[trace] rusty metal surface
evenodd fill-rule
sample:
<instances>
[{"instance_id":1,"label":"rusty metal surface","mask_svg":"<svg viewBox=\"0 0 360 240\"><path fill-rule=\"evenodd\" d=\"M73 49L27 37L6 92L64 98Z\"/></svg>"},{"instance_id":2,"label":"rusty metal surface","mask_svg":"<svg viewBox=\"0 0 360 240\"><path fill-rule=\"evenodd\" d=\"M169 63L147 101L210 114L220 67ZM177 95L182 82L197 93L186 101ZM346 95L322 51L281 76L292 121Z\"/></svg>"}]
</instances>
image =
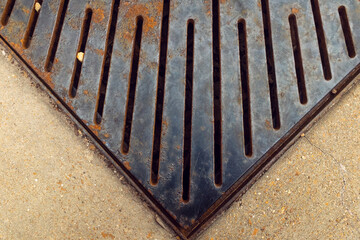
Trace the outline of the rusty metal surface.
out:
<instances>
[{"instance_id":1,"label":"rusty metal surface","mask_svg":"<svg viewBox=\"0 0 360 240\"><path fill-rule=\"evenodd\" d=\"M214 6L212 1L200 0L170 0L170 7L163 109L161 122L158 182L150 183L154 146L154 131L156 118L159 74L161 70L160 61L164 2L156 0L115 1L105 0L69 0L53 64L50 73L45 68L54 28L57 22L59 7L64 1L54 0L42 1L41 7L29 48L23 48L24 36L35 2L27 0L0 0L0 14L3 18L10 2L15 2L6 24L3 20L0 32L1 36L76 116L100 144L129 175L133 182L139 186L183 237L189 237L239 189L233 189L255 172L261 171L256 166L269 160L282 147L317 114L318 107L328 99L331 92L336 95L342 80L351 72L359 69L360 57L349 54L349 37L344 31L339 12L339 6L345 6L355 52L360 53L360 3L356 0L319 0L326 45L320 45L328 54L331 71L331 79L325 80L324 61L319 50L318 31L311 0L289 0L269 1L268 14L264 9L265 1L239 1L235 0L219 1L219 11L221 70L221 140L214 138L216 123L214 116L214 67L213 36ZM184 136L187 54L187 28L189 19L195 20L192 99L190 186L188 202L183 199ZM141 43L132 116L129 153L122 152L131 82L137 20L140 15L143 19ZM116 2L120 3L116 23L113 46L105 95L105 101L100 124L96 120L101 83L108 50L109 26ZM91 8L92 14L76 96L72 98L69 93L83 25L85 10ZM307 101L304 105L299 101L298 68L294 61L295 50L288 17L292 14L296 17L306 88ZM244 99L241 79L248 75L250 110L251 155L245 151ZM246 25L247 55L248 71L243 75L239 53L239 19ZM276 79L276 95L278 103L279 118L274 120L269 75L269 48L273 53L274 64L270 66ZM215 146L219 140L221 144L221 184L215 184ZM265 25L270 23L272 44L267 43ZM274 121L279 121L280 127L274 127Z\"/></svg>"}]
</instances>

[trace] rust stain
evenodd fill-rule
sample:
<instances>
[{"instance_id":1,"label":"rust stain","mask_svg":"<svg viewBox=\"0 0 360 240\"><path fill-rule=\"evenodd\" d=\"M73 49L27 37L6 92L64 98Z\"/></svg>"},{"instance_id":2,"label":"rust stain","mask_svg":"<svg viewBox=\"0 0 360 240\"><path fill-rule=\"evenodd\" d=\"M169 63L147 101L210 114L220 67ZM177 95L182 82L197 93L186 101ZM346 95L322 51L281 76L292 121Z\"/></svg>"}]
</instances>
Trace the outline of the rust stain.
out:
<instances>
[{"instance_id":1,"label":"rust stain","mask_svg":"<svg viewBox=\"0 0 360 240\"><path fill-rule=\"evenodd\" d=\"M299 13L299 10L296 8L292 8L291 11L294 15L295 14Z\"/></svg>"},{"instance_id":2,"label":"rust stain","mask_svg":"<svg viewBox=\"0 0 360 240\"><path fill-rule=\"evenodd\" d=\"M26 15L30 14L30 10L26 8L22 8L22 10Z\"/></svg>"},{"instance_id":3,"label":"rust stain","mask_svg":"<svg viewBox=\"0 0 360 240\"><path fill-rule=\"evenodd\" d=\"M70 18L67 23L68 23L68 24L71 28L75 30L79 30L81 25L81 23L79 19L77 18Z\"/></svg>"},{"instance_id":4,"label":"rust stain","mask_svg":"<svg viewBox=\"0 0 360 240\"><path fill-rule=\"evenodd\" d=\"M105 51L102 49L96 49L94 50L97 55L104 56L105 55Z\"/></svg>"},{"instance_id":5,"label":"rust stain","mask_svg":"<svg viewBox=\"0 0 360 240\"><path fill-rule=\"evenodd\" d=\"M164 127L165 126L168 127L168 123L165 119L163 122Z\"/></svg>"},{"instance_id":6,"label":"rust stain","mask_svg":"<svg viewBox=\"0 0 360 240\"><path fill-rule=\"evenodd\" d=\"M99 135L99 131L101 130L101 126L99 125L93 124L95 125L89 125L90 130L97 136Z\"/></svg>"},{"instance_id":7,"label":"rust stain","mask_svg":"<svg viewBox=\"0 0 360 240\"><path fill-rule=\"evenodd\" d=\"M50 72L48 73L44 73L40 74L43 76L43 79L48 86L53 89L55 88L55 85L52 81L51 73Z\"/></svg>"},{"instance_id":8,"label":"rust stain","mask_svg":"<svg viewBox=\"0 0 360 240\"><path fill-rule=\"evenodd\" d=\"M122 33L121 32L120 37L130 43L132 42L135 29L136 25L136 19L138 16L142 16L144 20L143 27L143 32L144 36L157 37L157 31L155 31L155 27L160 26L160 18L162 11L163 4L162 1L155 1L147 3L141 3L135 4L131 2L124 2L123 6L127 9L124 17L124 21L121 25Z\"/></svg>"},{"instance_id":9,"label":"rust stain","mask_svg":"<svg viewBox=\"0 0 360 240\"><path fill-rule=\"evenodd\" d=\"M89 125L89 126L91 130L95 130L100 131L101 130L101 126L99 125Z\"/></svg>"},{"instance_id":10,"label":"rust stain","mask_svg":"<svg viewBox=\"0 0 360 240\"><path fill-rule=\"evenodd\" d=\"M266 120L265 123L266 128L268 129L272 129L272 125L270 121L268 120Z\"/></svg>"},{"instance_id":11,"label":"rust stain","mask_svg":"<svg viewBox=\"0 0 360 240\"><path fill-rule=\"evenodd\" d=\"M126 169L131 170L132 169L129 162L127 161L126 161L123 163L126 168Z\"/></svg>"},{"instance_id":12,"label":"rust stain","mask_svg":"<svg viewBox=\"0 0 360 240\"><path fill-rule=\"evenodd\" d=\"M95 23L99 23L103 21L105 17L104 10L102 9L93 9L93 20Z\"/></svg>"},{"instance_id":13,"label":"rust stain","mask_svg":"<svg viewBox=\"0 0 360 240\"><path fill-rule=\"evenodd\" d=\"M82 92L86 95L88 95L89 94L88 90L85 90Z\"/></svg>"},{"instance_id":14,"label":"rust stain","mask_svg":"<svg viewBox=\"0 0 360 240\"><path fill-rule=\"evenodd\" d=\"M105 134L104 135L105 138L109 138L110 136L111 135L107 133Z\"/></svg>"}]
</instances>

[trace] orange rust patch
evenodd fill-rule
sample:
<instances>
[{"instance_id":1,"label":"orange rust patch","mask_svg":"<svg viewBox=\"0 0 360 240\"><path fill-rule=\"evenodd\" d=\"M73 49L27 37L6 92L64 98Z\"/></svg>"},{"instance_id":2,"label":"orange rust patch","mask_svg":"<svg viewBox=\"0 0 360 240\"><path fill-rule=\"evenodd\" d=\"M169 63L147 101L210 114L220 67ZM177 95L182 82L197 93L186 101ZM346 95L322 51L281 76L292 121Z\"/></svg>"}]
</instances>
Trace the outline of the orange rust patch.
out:
<instances>
[{"instance_id":1,"label":"orange rust patch","mask_svg":"<svg viewBox=\"0 0 360 240\"><path fill-rule=\"evenodd\" d=\"M89 125L89 126L91 130L95 130L100 131L101 130L101 126L99 125Z\"/></svg>"},{"instance_id":2,"label":"orange rust patch","mask_svg":"<svg viewBox=\"0 0 360 240\"><path fill-rule=\"evenodd\" d=\"M96 49L94 50L97 55L104 56L105 55L105 51L102 49Z\"/></svg>"},{"instance_id":3,"label":"orange rust patch","mask_svg":"<svg viewBox=\"0 0 360 240\"><path fill-rule=\"evenodd\" d=\"M272 129L272 125L269 120L266 120L265 123L266 128L268 129Z\"/></svg>"},{"instance_id":4,"label":"orange rust patch","mask_svg":"<svg viewBox=\"0 0 360 240\"><path fill-rule=\"evenodd\" d=\"M165 119L163 122L164 127L165 126L168 127L168 123Z\"/></svg>"},{"instance_id":5,"label":"orange rust patch","mask_svg":"<svg viewBox=\"0 0 360 240\"><path fill-rule=\"evenodd\" d=\"M157 22L157 18L154 16L160 16L162 11L162 5L163 5L161 1L156 2L140 4L133 4L129 2L124 3L124 5L129 7L128 8L124 18L128 20L125 24L125 30L135 29L136 22L135 20L138 16L142 16L144 19L143 30L143 34L146 35L150 33L159 23ZM129 36L125 36L125 40L126 38L128 41ZM128 31L126 35L129 35ZM130 40L132 39L130 35Z\"/></svg>"},{"instance_id":6,"label":"orange rust patch","mask_svg":"<svg viewBox=\"0 0 360 240\"><path fill-rule=\"evenodd\" d=\"M85 90L82 92L86 95L90 94L89 93L87 90Z\"/></svg>"},{"instance_id":7,"label":"orange rust patch","mask_svg":"<svg viewBox=\"0 0 360 240\"><path fill-rule=\"evenodd\" d=\"M55 88L55 85L52 81L51 72L47 73L43 73L43 75L42 73L43 79L48 86L53 89Z\"/></svg>"},{"instance_id":8,"label":"orange rust patch","mask_svg":"<svg viewBox=\"0 0 360 240\"><path fill-rule=\"evenodd\" d=\"M89 127L93 133L97 136L99 135L99 131L101 130L101 126L99 125L95 125L97 124L93 125L89 125Z\"/></svg>"},{"instance_id":9,"label":"orange rust patch","mask_svg":"<svg viewBox=\"0 0 360 240\"><path fill-rule=\"evenodd\" d=\"M110 136L111 135L107 133L105 134L104 135L105 138L109 138Z\"/></svg>"},{"instance_id":10,"label":"orange rust patch","mask_svg":"<svg viewBox=\"0 0 360 240\"><path fill-rule=\"evenodd\" d=\"M105 17L104 12L104 10L102 9L93 9L93 20L95 23L99 23L103 21Z\"/></svg>"},{"instance_id":11,"label":"orange rust patch","mask_svg":"<svg viewBox=\"0 0 360 240\"><path fill-rule=\"evenodd\" d=\"M22 11L26 14L30 14L30 10L26 8L22 8Z\"/></svg>"},{"instance_id":12,"label":"orange rust patch","mask_svg":"<svg viewBox=\"0 0 360 240\"><path fill-rule=\"evenodd\" d=\"M292 8L291 11L293 14L296 14L300 11L296 8Z\"/></svg>"},{"instance_id":13,"label":"orange rust patch","mask_svg":"<svg viewBox=\"0 0 360 240\"><path fill-rule=\"evenodd\" d=\"M130 163L127 161L126 161L123 163L126 169L131 170Z\"/></svg>"}]
</instances>

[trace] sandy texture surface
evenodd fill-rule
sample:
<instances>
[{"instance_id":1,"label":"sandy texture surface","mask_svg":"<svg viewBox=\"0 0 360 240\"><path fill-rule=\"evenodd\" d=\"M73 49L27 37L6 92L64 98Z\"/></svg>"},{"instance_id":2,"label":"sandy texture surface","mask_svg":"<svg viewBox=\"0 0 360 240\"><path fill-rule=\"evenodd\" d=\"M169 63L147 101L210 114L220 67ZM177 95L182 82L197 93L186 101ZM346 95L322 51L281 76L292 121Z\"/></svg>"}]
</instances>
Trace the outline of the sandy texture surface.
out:
<instances>
[{"instance_id":1,"label":"sandy texture surface","mask_svg":"<svg viewBox=\"0 0 360 240\"><path fill-rule=\"evenodd\" d=\"M56 109L52 100L15 65L11 63L12 59L0 48L0 224L0 239L176 239L176 235L164 228L154 213L127 182L106 161L69 121L65 114ZM348 93L255 184L241 199L233 204L230 209L221 215L198 239L360 239L360 85L358 84Z\"/></svg>"}]
</instances>

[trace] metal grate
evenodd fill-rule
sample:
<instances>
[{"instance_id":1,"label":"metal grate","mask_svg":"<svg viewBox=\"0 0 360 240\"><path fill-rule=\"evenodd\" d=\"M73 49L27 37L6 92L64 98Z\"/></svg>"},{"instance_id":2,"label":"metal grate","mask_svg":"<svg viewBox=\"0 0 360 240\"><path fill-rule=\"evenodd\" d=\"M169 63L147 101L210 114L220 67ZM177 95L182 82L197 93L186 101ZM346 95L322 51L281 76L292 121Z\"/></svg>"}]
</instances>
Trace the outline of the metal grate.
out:
<instances>
[{"instance_id":1,"label":"metal grate","mask_svg":"<svg viewBox=\"0 0 360 240\"><path fill-rule=\"evenodd\" d=\"M185 238L194 236L219 210L223 208L279 155L282 151L329 103L360 72L360 30L360 2L355 0L230 0L226 1L184 0L50 0L0 0L1 37L31 71L46 84L51 94L61 102L79 125L86 129L106 155L114 161L176 231Z\"/></svg>"}]
</instances>

